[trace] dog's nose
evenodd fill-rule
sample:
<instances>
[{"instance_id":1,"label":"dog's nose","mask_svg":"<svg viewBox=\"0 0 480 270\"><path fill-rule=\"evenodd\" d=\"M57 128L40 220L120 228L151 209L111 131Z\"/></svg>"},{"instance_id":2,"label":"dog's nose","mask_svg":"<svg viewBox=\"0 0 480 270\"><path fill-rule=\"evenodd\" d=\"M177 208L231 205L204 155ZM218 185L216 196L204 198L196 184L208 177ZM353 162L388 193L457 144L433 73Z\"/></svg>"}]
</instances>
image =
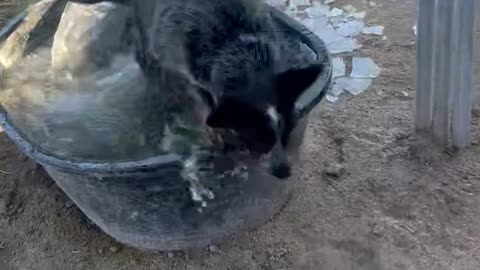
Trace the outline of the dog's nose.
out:
<instances>
[{"instance_id":1,"label":"dog's nose","mask_svg":"<svg viewBox=\"0 0 480 270\"><path fill-rule=\"evenodd\" d=\"M290 167L288 165L284 164L280 164L272 168L272 175L280 179L284 179L290 177L291 173Z\"/></svg>"}]
</instances>

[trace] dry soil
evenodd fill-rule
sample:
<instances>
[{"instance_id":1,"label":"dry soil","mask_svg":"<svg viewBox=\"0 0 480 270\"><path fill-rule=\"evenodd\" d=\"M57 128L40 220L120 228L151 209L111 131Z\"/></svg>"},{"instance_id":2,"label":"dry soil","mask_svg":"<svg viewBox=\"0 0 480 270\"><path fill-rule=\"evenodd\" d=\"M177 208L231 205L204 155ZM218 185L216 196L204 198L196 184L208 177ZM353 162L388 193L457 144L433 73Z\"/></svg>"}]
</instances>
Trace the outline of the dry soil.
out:
<instances>
[{"instance_id":1,"label":"dry soil","mask_svg":"<svg viewBox=\"0 0 480 270\"><path fill-rule=\"evenodd\" d=\"M312 114L306 138L301 178L296 179L297 187L293 197L283 211L265 225L204 251L171 253L149 253L122 246L91 225L40 167L20 153L3 133L0 138L0 269L57 270L80 269L103 270L136 269L241 270L335 270L474 270L480 268L480 110L476 109L474 121L475 132L473 145L462 152L439 149L414 136L412 129L414 109L415 39L411 28L415 23L417 0L376 0L377 7L370 7L365 1L337 0L336 5L351 3L360 8L368 10L367 22L386 26L387 41L366 36L362 40L363 48L354 55L372 57L384 70L368 92L356 97L347 96L333 105L323 103ZM480 103L480 84L477 84L477 97Z\"/></svg>"}]
</instances>

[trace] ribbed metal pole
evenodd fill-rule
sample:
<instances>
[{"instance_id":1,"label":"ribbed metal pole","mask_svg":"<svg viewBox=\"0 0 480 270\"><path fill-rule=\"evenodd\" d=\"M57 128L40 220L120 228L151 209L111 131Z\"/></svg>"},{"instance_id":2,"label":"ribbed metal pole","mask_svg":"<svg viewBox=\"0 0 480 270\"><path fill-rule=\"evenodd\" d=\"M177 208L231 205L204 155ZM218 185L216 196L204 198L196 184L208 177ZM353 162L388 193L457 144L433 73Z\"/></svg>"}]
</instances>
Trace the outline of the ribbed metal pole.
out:
<instances>
[{"instance_id":1,"label":"ribbed metal pole","mask_svg":"<svg viewBox=\"0 0 480 270\"><path fill-rule=\"evenodd\" d=\"M473 89L474 32L475 22L476 0L419 0L419 10L417 48L417 86L416 109L416 129L430 134L438 144L445 146L449 145L462 148L468 145L470 141L471 125L471 112Z\"/></svg>"}]
</instances>

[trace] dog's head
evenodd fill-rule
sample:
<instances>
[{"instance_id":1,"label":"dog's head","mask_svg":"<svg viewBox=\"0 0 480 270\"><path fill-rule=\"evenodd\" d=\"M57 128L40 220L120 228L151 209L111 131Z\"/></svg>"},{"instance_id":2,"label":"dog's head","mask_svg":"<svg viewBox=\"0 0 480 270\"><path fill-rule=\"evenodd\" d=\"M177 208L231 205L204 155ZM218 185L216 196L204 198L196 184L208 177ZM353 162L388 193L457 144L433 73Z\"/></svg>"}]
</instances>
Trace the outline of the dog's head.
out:
<instances>
[{"instance_id":1,"label":"dog's head","mask_svg":"<svg viewBox=\"0 0 480 270\"><path fill-rule=\"evenodd\" d=\"M323 65L317 64L278 72L276 65L278 64L278 55L275 44L268 42L269 36L264 39L255 35L246 34L227 42L226 46L213 58L208 89L200 87L198 91L203 102L208 104L209 109L204 111L202 118L207 118L206 122L211 127L235 130L244 143L251 152L263 155L270 154L270 169L272 174L279 178L286 178L290 176L290 167L287 154L285 150L289 142L289 137L296 124L294 112L295 103L298 99L315 81L323 69ZM134 3L130 0L69 0L78 3L92 4L102 2L113 2L123 4ZM262 35L261 31L252 26L251 32ZM238 33L232 33L233 37ZM267 37L270 33L264 33Z\"/></svg>"},{"instance_id":2,"label":"dog's head","mask_svg":"<svg viewBox=\"0 0 480 270\"><path fill-rule=\"evenodd\" d=\"M316 80L323 69L323 64L313 64L299 68L294 68L280 72L276 72L276 62L272 46L252 38L248 41L242 40L240 44L236 43L232 50L226 51L225 56L218 61L213 67L211 80L213 89L220 93L218 103L206 123L215 128L225 128L235 130L248 149L252 152L262 155L270 154L270 170L273 175L279 178L288 178L290 174L290 166L286 150L292 130L296 127L294 111L296 101Z\"/></svg>"}]
</instances>

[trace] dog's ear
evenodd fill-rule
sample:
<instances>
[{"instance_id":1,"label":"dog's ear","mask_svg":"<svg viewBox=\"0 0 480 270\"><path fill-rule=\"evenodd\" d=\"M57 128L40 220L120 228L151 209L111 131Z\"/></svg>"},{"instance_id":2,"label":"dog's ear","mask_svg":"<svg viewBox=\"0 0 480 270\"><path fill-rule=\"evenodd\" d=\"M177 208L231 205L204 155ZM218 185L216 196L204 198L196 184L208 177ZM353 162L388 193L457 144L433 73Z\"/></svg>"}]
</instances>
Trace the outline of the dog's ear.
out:
<instances>
[{"instance_id":1,"label":"dog's ear","mask_svg":"<svg viewBox=\"0 0 480 270\"><path fill-rule=\"evenodd\" d=\"M103 2L109 2L121 4L127 4L132 0L69 0L69 1L74 3L89 4L95 4Z\"/></svg>"},{"instance_id":2,"label":"dog's ear","mask_svg":"<svg viewBox=\"0 0 480 270\"><path fill-rule=\"evenodd\" d=\"M281 73L276 76L276 90L280 108L288 108L294 105L294 104L301 94L305 92L316 80L325 67L321 64L312 64L302 68L293 68Z\"/></svg>"}]
</instances>

